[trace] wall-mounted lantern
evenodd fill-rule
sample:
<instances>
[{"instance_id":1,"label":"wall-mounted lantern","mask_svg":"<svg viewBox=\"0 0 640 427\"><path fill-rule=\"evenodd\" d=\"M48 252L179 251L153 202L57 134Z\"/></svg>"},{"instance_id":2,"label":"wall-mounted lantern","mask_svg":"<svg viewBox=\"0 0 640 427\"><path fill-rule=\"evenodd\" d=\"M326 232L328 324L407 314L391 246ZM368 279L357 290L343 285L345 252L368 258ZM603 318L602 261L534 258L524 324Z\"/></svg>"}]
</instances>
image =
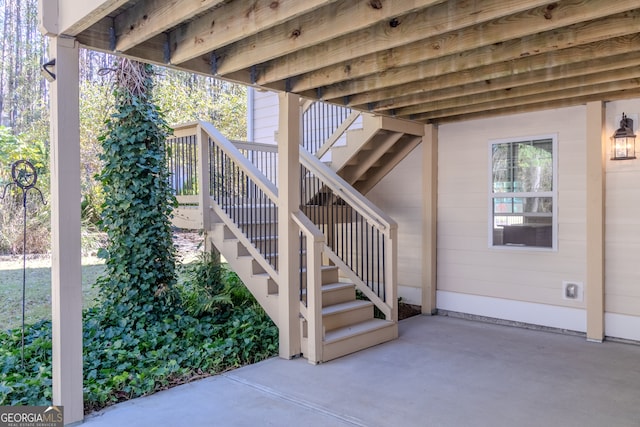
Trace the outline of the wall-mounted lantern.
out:
<instances>
[{"instance_id":1,"label":"wall-mounted lantern","mask_svg":"<svg viewBox=\"0 0 640 427\"><path fill-rule=\"evenodd\" d=\"M636 136L633 132L633 120L629 118L623 113L622 118L620 122L620 126L611 138L611 160L623 160L634 159L636 158L635 151L635 140Z\"/></svg>"}]
</instances>

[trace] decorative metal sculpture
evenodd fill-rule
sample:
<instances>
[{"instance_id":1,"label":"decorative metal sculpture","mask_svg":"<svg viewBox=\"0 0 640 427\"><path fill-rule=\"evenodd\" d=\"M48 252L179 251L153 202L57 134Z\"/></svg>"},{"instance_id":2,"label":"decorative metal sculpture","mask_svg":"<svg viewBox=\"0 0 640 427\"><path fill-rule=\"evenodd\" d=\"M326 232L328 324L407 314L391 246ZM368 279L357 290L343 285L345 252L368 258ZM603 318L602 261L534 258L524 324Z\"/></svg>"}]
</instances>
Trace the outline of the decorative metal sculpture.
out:
<instances>
[{"instance_id":1,"label":"decorative metal sculpture","mask_svg":"<svg viewBox=\"0 0 640 427\"><path fill-rule=\"evenodd\" d=\"M43 194L39 189L35 187L37 183L37 171L33 164L26 160L18 160L11 165L11 174L13 181L6 185L4 188L1 199L4 199L8 188L14 185L21 189L22 193L23 215L23 273L22 296L22 346L21 353L22 365L24 369L24 342L25 320L26 274L26 241L27 219L27 195L30 189L37 191L40 196L42 203L46 205Z\"/></svg>"}]
</instances>

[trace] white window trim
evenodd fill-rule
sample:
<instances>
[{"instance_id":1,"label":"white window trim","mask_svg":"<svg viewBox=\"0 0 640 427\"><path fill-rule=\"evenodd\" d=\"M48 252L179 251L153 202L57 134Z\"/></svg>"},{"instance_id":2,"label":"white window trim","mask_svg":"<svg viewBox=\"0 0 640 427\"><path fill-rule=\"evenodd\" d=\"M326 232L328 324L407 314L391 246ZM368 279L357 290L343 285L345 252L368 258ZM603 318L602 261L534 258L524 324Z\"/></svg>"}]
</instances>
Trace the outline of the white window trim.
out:
<instances>
[{"instance_id":1,"label":"white window trim","mask_svg":"<svg viewBox=\"0 0 640 427\"><path fill-rule=\"evenodd\" d=\"M489 249L512 251L558 252L558 187L559 183L558 176L558 133L529 136L496 139L488 140L488 218L487 225L488 233L487 238ZM499 196L494 196L493 189L493 145L504 143L535 141L545 139L552 139L552 144L553 188L551 192L547 192L535 193L541 197L552 197L552 247L519 246L499 245L493 245L493 199ZM508 193L511 194L529 195L533 193Z\"/></svg>"}]
</instances>

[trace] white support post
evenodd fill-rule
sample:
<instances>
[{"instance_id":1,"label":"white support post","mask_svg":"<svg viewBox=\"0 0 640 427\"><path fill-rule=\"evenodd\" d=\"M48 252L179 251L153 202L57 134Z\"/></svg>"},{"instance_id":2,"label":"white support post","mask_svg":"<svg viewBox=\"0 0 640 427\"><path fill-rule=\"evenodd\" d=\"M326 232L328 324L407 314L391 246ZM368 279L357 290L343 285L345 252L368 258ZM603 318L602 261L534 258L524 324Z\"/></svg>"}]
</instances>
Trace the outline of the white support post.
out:
<instances>
[{"instance_id":1,"label":"white support post","mask_svg":"<svg viewBox=\"0 0 640 427\"><path fill-rule=\"evenodd\" d=\"M301 353L301 344L299 312L299 241L298 228L292 218L292 214L299 210L300 188L300 173L299 146L301 139L301 125L300 100L298 96L288 93L280 93L279 98L278 164L278 180L279 184L278 195L278 261L279 291L278 295L280 311L279 316L279 355L283 358L290 358Z\"/></svg>"},{"instance_id":2,"label":"white support post","mask_svg":"<svg viewBox=\"0 0 640 427\"><path fill-rule=\"evenodd\" d=\"M386 251L386 260L384 260L387 266L387 277L385 278L386 284L386 302L391 308L391 316L390 320L394 322L398 322L398 297L397 293L398 273L398 265L397 261L398 247L398 229L397 224L393 224L390 228L388 233L388 247Z\"/></svg>"},{"instance_id":3,"label":"white support post","mask_svg":"<svg viewBox=\"0 0 640 427\"><path fill-rule=\"evenodd\" d=\"M605 279L604 264L605 190L606 141L605 132L605 111L603 102L598 101L587 103L586 113L587 117L586 148L586 193L587 201L586 224L586 289L587 333L587 341L600 342L604 339L604 295Z\"/></svg>"},{"instance_id":4,"label":"white support post","mask_svg":"<svg viewBox=\"0 0 640 427\"><path fill-rule=\"evenodd\" d=\"M438 131L436 125L430 124L425 126L423 141L423 187L422 194L424 199L423 207L422 272L422 314L436 314L436 258L437 198L438 152Z\"/></svg>"},{"instance_id":5,"label":"white support post","mask_svg":"<svg viewBox=\"0 0 640 427\"><path fill-rule=\"evenodd\" d=\"M307 289L306 293L307 297L305 315L307 322L307 358L309 363L314 364L321 363L323 359L323 338L324 340L322 317L322 257L325 244L325 237L307 217L302 212L298 211L297 217L295 213L292 217L306 237L306 263L307 273L306 277Z\"/></svg>"},{"instance_id":6,"label":"white support post","mask_svg":"<svg viewBox=\"0 0 640 427\"><path fill-rule=\"evenodd\" d=\"M83 420L82 303L81 265L81 214L79 107L79 71L78 48L73 38L53 37L50 43L50 57L56 60L55 70L56 80L51 83L50 119L51 195L52 311L52 361L53 405L64 405L65 424Z\"/></svg>"},{"instance_id":7,"label":"white support post","mask_svg":"<svg viewBox=\"0 0 640 427\"><path fill-rule=\"evenodd\" d=\"M313 319L307 319L309 324L308 335L308 348L309 350L308 361L312 364L322 363L323 341L322 306L322 279L321 275L322 257L322 253L324 245L324 241L323 236L319 239L312 235L307 234L307 302L308 312Z\"/></svg>"}]
</instances>

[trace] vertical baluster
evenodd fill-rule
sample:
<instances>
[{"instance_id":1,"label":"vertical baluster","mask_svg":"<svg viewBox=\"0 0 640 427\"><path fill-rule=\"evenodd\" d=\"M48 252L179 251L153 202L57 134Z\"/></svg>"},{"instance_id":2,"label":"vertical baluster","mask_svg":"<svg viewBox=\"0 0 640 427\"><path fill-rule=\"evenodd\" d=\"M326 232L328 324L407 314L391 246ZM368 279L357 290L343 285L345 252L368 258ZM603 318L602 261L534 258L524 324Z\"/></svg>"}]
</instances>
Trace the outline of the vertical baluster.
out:
<instances>
[{"instance_id":1,"label":"vertical baluster","mask_svg":"<svg viewBox=\"0 0 640 427\"><path fill-rule=\"evenodd\" d=\"M189 175L189 187L187 190L189 195L194 195L194 185L195 183L194 178L193 155L193 148L192 139L190 136L187 140L188 144L188 153Z\"/></svg>"},{"instance_id":2,"label":"vertical baluster","mask_svg":"<svg viewBox=\"0 0 640 427\"><path fill-rule=\"evenodd\" d=\"M387 278L386 273L386 265L385 244L385 240L386 242L385 236L383 236L382 243L382 258L381 256L382 263L382 267L383 289L383 294L382 298L384 302L387 302L386 297L386 283L387 285L386 278Z\"/></svg>"},{"instance_id":3,"label":"vertical baluster","mask_svg":"<svg viewBox=\"0 0 640 427\"><path fill-rule=\"evenodd\" d=\"M370 288L371 286L369 272L370 268L369 257L370 256L369 251L369 225L367 222L364 230L365 234L365 244L366 248L365 252L366 256L365 261L366 259L365 266L365 275L366 279L365 281Z\"/></svg>"},{"instance_id":4,"label":"vertical baluster","mask_svg":"<svg viewBox=\"0 0 640 427\"><path fill-rule=\"evenodd\" d=\"M380 232L377 228L376 231L376 264L377 274L378 292L378 296L380 296L380 286L381 282L380 271L380 255L379 257L380 251Z\"/></svg>"}]
</instances>

